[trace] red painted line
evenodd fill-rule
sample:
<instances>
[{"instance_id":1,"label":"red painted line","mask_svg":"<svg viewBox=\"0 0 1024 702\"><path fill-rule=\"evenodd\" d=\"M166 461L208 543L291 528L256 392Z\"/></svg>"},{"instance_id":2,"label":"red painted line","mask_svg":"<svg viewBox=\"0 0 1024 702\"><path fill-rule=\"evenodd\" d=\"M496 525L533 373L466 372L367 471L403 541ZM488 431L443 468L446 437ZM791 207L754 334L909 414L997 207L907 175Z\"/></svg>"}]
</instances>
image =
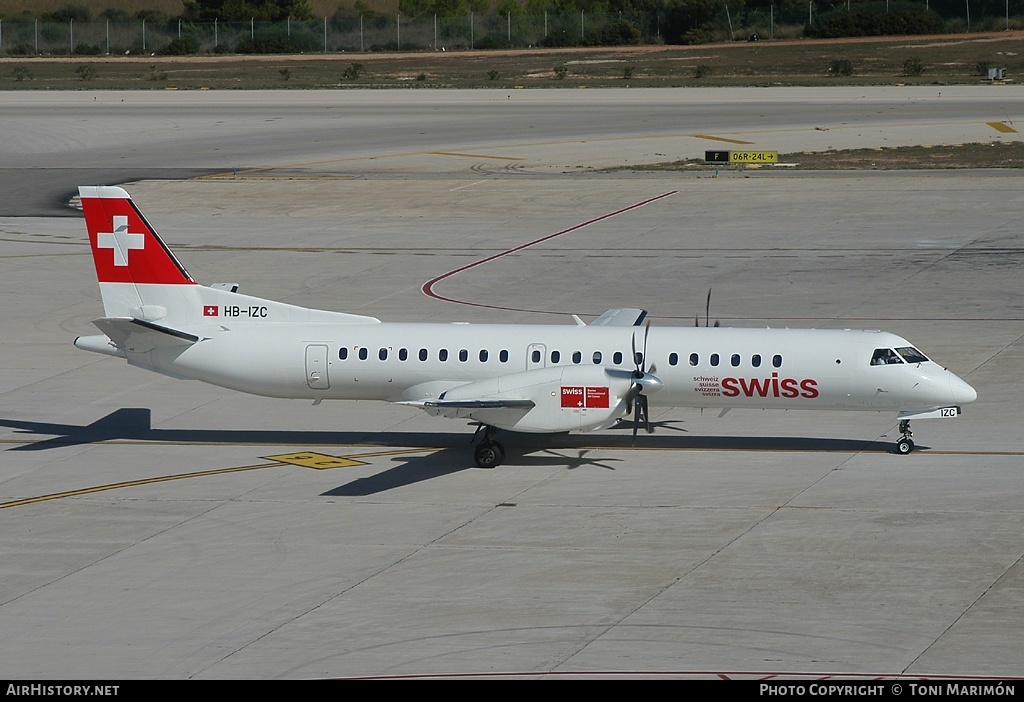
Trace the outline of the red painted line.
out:
<instances>
[{"instance_id":1,"label":"red painted line","mask_svg":"<svg viewBox=\"0 0 1024 702\"><path fill-rule=\"evenodd\" d=\"M473 268L505 256L608 219L626 213L675 194L678 191L670 191L662 194L578 224L568 228L476 261L440 275L424 283L421 289L424 294L432 298L457 304L508 311L534 312L549 314L565 314L562 312L524 309L504 306L490 305L462 300L442 295L434 290L434 286L441 281Z\"/></svg>"}]
</instances>

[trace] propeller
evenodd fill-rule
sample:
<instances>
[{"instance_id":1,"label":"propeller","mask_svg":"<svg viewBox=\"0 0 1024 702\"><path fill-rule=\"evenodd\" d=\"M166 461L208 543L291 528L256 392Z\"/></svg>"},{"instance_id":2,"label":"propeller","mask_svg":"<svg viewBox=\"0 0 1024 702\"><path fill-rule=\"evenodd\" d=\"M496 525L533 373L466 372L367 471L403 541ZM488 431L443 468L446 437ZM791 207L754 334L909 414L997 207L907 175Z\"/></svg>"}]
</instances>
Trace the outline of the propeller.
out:
<instances>
[{"instance_id":1,"label":"propeller","mask_svg":"<svg viewBox=\"0 0 1024 702\"><path fill-rule=\"evenodd\" d=\"M647 343L650 325L645 325L642 354L636 351L636 336L635 331L631 339L633 358L636 367L631 376L631 385L626 395L627 413L632 408L634 416L633 437L634 446L639 427L642 421L647 433L653 433L650 421L648 399L648 393L655 392L662 387L662 382L653 374L656 369L653 363L649 369L645 369L647 358Z\"/></svg>"}]
</instances>

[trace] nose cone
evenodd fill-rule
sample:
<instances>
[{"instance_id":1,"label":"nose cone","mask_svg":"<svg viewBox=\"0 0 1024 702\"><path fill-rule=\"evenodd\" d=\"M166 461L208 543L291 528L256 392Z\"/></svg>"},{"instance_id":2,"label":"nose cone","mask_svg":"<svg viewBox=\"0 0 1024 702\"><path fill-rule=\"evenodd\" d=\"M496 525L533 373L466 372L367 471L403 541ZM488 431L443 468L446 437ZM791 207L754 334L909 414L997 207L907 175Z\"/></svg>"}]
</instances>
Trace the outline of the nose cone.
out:
<instances>
[{"instance_id":1,"label":"nose cone","mask_svg":"<svg viewBox=\"0 0 1024 702\"><path fill-rule=\"evenodd\" d=\"M950 390L955 404L967 404L973 402L977 399L977 392L973 387L954 374L950 374Z\"/></svg>"}]
</instances>

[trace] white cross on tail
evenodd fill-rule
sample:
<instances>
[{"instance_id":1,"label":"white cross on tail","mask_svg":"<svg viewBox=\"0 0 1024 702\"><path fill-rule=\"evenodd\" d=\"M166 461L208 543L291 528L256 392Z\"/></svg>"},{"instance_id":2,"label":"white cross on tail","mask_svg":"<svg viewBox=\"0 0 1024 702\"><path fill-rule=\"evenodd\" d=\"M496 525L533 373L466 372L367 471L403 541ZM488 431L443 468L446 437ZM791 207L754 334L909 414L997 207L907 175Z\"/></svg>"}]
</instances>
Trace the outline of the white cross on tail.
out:
<instances>
[{"instance_id":1,"label":"white cross on tail","mask_svg":"<svg viewBox=\"0 0 1024 702\"><path fill-rule=\"evenodd\" d=\"M114 266L128 266L128 250L142 250L145 246L145 235L141 233L132 233L128 231L128 216L113 216L113 232L98 232L97 237L97 247L103 249L112 249L114 253Z\"/></svg>"}]
</instances>

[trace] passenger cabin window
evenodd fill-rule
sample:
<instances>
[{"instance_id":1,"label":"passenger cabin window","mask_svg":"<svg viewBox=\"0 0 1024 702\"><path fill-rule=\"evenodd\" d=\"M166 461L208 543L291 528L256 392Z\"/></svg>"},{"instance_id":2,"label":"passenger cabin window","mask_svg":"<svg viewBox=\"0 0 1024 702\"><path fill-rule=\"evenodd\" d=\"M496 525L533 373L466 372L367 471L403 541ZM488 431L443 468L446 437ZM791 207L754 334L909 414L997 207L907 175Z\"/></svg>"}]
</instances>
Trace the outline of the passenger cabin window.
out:
<instances>
[{"instance_id":1,"label":"passenger cabin window","mask_svg":"<svg viewBox=\"0 0 1024 702\"><path fill-rule=\"evenodd\" d=\"M919 351L915 348L911 347L898 347L896 350L899 355L908 363L912 364L917 363L926 362L930 360Z\"/></svg>"},{"instance_id":2,"label":"passenger cabin window","mask_svg":"<svg viewBox=\"0 0 1024 702\"><path fill-rule=\"evenodd\" d=\"M422 363L428 359L428 350L424 348L420 348L418 356L419 359Z\"/></svg>"},{"instance_id":3,"label":"passenger cabin window","mask_svg":"<svg viewBox=\"0 0 1024 702\"><path fill-rule=\"evenodd\" d=\"M536 364L541 362L541 354L540 350L533 350L531 356L532 363Z\"/></svg>"},{"instance_id":4,"label":"passenger cabin window","mask_svg":"<svg viewBox=\"0 0 1024 702\"><path fill-rule=\"evenodd\" d=\"M614 352L613 357L613 365L621 365L622 363L623 356L622 352Z\"/></svg>"},{"instance_id":5,"label":"passenger cabin window","mask_svg":"<svg viewBox=\"0 0 1024 702\"><path fill-rule=\"evenodd\" d=\"M479 358L480 362L486 362L488 359L488 351L486 350L480 350L479 354Z\"/></svg>"},{"instance_id":6,"label":"passenger cabin window","mask_svg":"<svg viewBox=\"0 0 1024 702\"><path fill-rule=\"evenodd\" d=\"M593 360L593 364L597 365L601 364L603 357L601 351L595 351L592 358Z\"/></svg>"},{"instance_id":7,"label":"passenger cabin window","mask_svg":"<svg viewBox=\"0 0 1024 702\"><path fill-rule=\"evenodd\" d=\"M348 351L347 347L341 347L339 350L339 359L342 360L346 360L348 356Z\"/></svg>"},{"instance_id":8,"label":"passenger cabin window","mask_svg":"<svg viewBox=\"0 0 1024 702\"><path fill-rule=\"evenodd\" d=\"M715 353L710 355L710 365L713 366L718 366L719 364L719 354Z\"/></svg>"},{"instance_id":9,"label":"passenger cabin window","mask_svg":"<svg viewBox=\"0 0 1024 702\"><path fill-rule=\"evenodd\" d=\"M752 367L756 368L760 367L761 363L761 358L760 354L754 354L751 359L751 363Z\"/></svg>"},{"instance_id":10,"label":"passenger cabin window","mask_svg":"<svg viewBox=\"0 0 1024 702\"><path fill-rule=\"evenodd\" d=\"M399 351L398 356L400 361L406 361L408 358L408 349L402 347Z\"/></svg>"},{"instance_id":11,"label":"passenger cabin window","mask_svg":"<svg viewBox=\"0 0 1024 702\"><path fill-rule=\"evenodd\" d=\"M383 361L387 359L388 355L388 349L385 347L380 349L378 354L379 360Z\"/></svg>"},{"instance_id":12,"label":"passenger cabin window","mask_svg":"<svg viewBox=\"0 0 1024 702\"><path fill-rule=\"evenodd\" d=\"M891 349L883 348L875 350L872 356L871 365L889 365L902 364L903 360Z\"/></svg>"},{"instance_id":13,"label":"passenger cabin window","mask_svg":"<svg viewBox=\"0 0 1024 702\"><path fill-rule=\"evenodd\" d=\"M446 362L448 358L448 350L446 349L440 349L439 352L439 360L442 362Z\"/></svg>"},{"instance_id":14,"label":"passenger cabin window","mask_svg":"<svg viewBox=\"0 0 1024 702\"><path fill-rule=\"evenodd\" d=\"M368 357L368 349L365 347L361 347L358 352L358 356L360 360L366 360Z\"/></svg>"},{"instance_id":15,"label":"passenger cabin window","mask_svg":"<svg viewBox=\"0 0 1024 702\"><path fill-rule=\"evenodd\" d=\"M668 359L671 366L676 366L678 363L678 354L674 352L670 354Z\"/></svg>"},{"instance_id":16,"label":"passenger cabin window","mask_svg":"<svg viewBox=\"0 0 1024 702\"><path fill-rule=\"evenodd\" d=\"M740 364L740 354L732 354L730 361L733 367L738 367Z\"/></svg>"},{"instance_id":17,"label":"passenger cabin window","mask_svg":"<svg viewBox=\"0 0 1024 702\"><path fill-rule=\"evenodd\" d=\"M558 364L560 360L560 352L553 349L550 356L552 364Z\"/></svg>"},{"instance_id":18,"label":"passenger cabin window","mask_svg":"<svg viewBox=\"0 0 1024 702\"><path fill-rule=\"evenodd\" d=\"M508 351L503 349L499 354L499 360L502 364L508 362L509 355Z\"/></svg>"},{"instance_id":19,"label":"passenger cabin window","mask_svg":"<svg viewBox=\"0 0 1024 702\"><path fill-rule=\"evenodd\" d=\"M572 357L572 361L574 364L578 364L582 362L582 353L579 351L574 351Z\"/></svg>"},{"instance_id":20,"label":"passenger cabin window","mask_svg":"<svg viewBox=\"0 0 1024 702\"><path fill-rule=\"evenodd\" d=\"M772 363L773 367L777 368L781 367L783 359L781 355L777 354L773 356Z\"/></svg>"},{"instance_id":21,"label":"passenger cabin window","mask_svg":"<svg viewBox=\"0 0 1024 702\"><path fill-rule=\"evenodd\" d=\"M459 352L459 361L462 362L466 362L468 359L468 350L466 349L461 349Z\"/></svg>"},{"instance_id":22,"label":"passenger cabin window","mask_svg":"<svg viewBox=\"0 0 1024 702\"><path fill-rule=\"evenodd\" d=\"M643 367L643 353L639 352L634 352L634 364L639 367Z\"/></svg>"},{"instance_id":23,"label":"passenger cabin window","mask_svg":"<svg viewBox=\"0 0 1024 702\"><path fill-rule=\"evenodd\" d=\"M697 353L691 353L689 357L689 364L692 366L697 366L699 362L699 357Z\"/></svg>"}]
</instances>

